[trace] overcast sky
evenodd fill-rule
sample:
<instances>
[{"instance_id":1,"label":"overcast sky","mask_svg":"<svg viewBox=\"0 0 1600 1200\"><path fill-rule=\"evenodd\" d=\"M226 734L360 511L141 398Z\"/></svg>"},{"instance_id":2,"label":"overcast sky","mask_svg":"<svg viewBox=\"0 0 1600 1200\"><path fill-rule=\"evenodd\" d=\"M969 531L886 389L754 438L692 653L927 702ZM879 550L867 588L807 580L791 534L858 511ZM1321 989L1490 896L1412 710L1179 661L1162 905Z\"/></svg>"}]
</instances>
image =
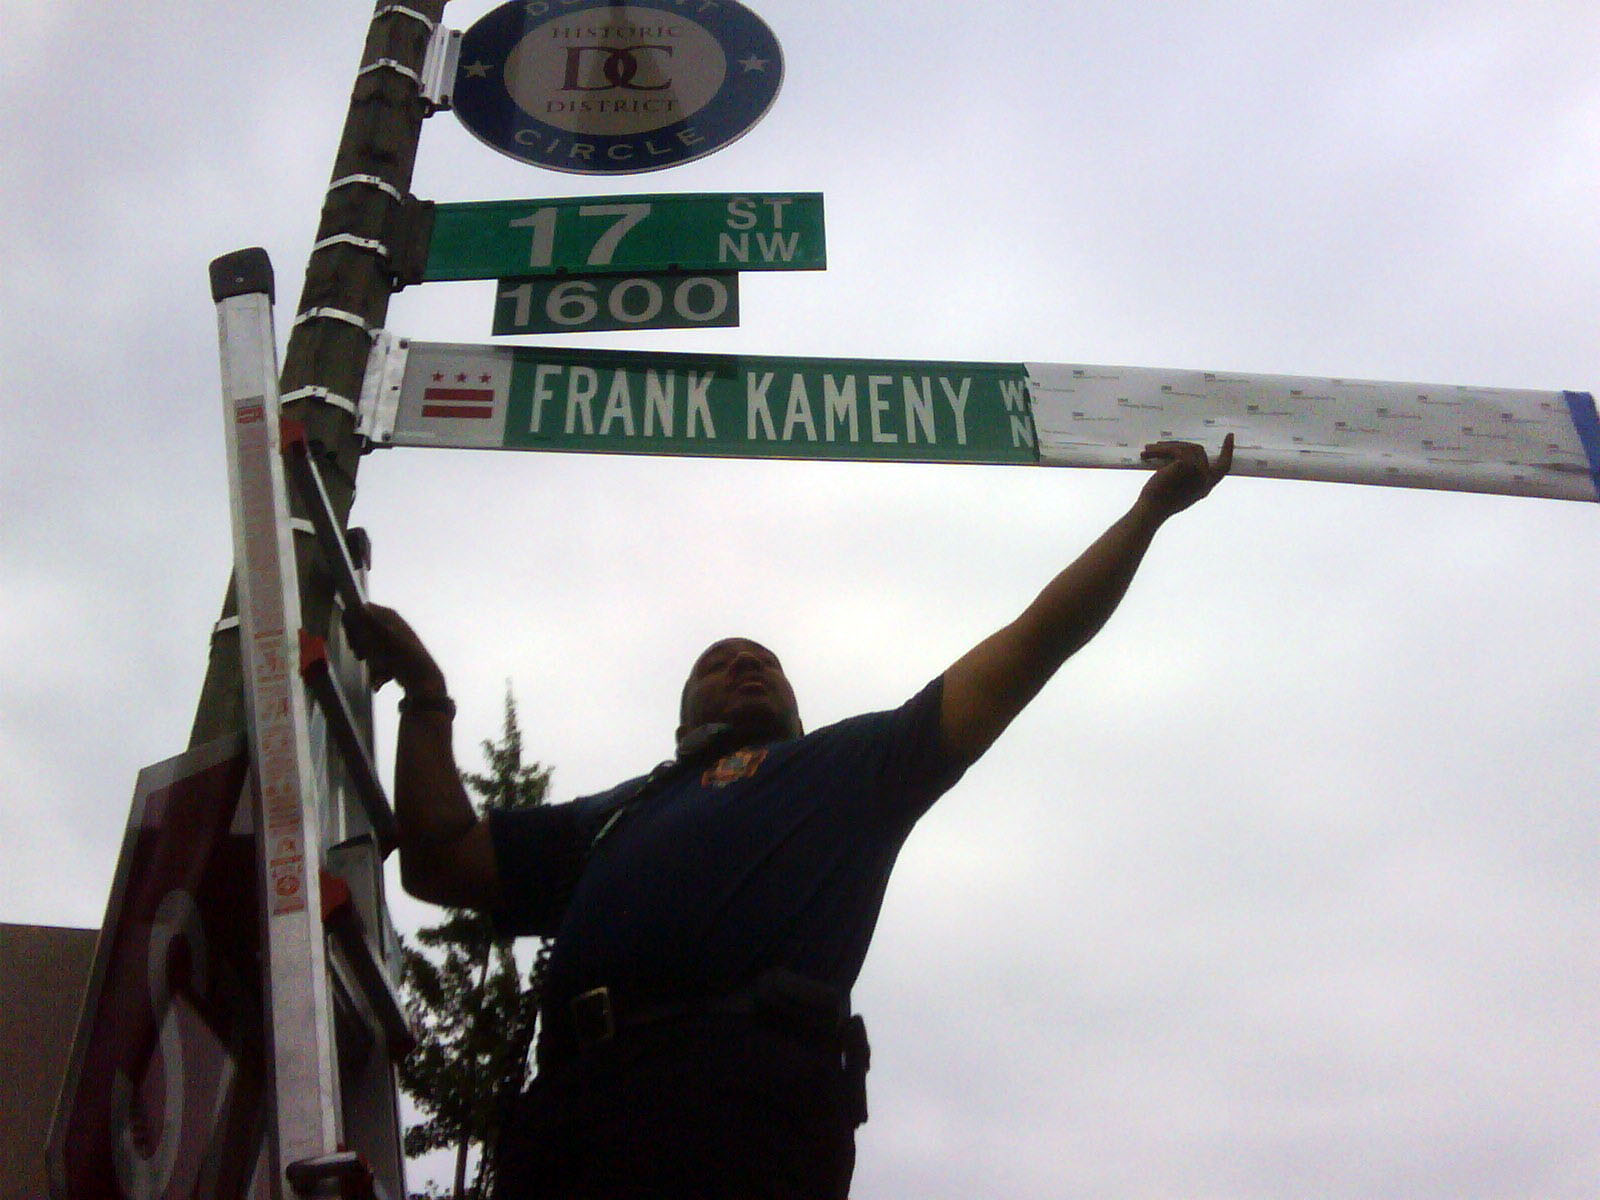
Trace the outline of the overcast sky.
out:
<instances>
[{"instance_id":1,"label":"overcast sky","mask_svg":"<svg viewBox=\"0 0 1600 1200\"><path fill-rule=\"evenodd\" d=\"M876 1048L856 1200L914 1197L1589 1198L1600 1175L1600 831L1593 780L1600 755L1600 514L1592 504L1239 479L1166 528L1121 612L911 836L856 995ZM764 0L788 70L773 111L740 142L695 164L611 181L545 172L496 155L442 114L425 128L414 191L437 201L661 191L823 191L829 270L745 277L739 330L569 337L565 343L780 354L1116 364L1592 391L1599 382L1600 17L1591 3L1414 2L854 4ZM370 8L356 3L118 5L0 0L10 64L0 81L3 198L0 648L0 921L99 925L137 769L184 749L231 556L208 260L238 246L265 245L279 270L279 338L288 330ZM374 538L373 595L404 610L434 646L461 704L456 748L468 766L513 686L532 754L553 766L561 799L601 788L665 755L686 665L716 635L748 632L784 656L811 726L899 701L1005 620L1133 499L1142 477L1120 471L693 461L395 449L365 459L354 517ZM424 340L488 342L493 284L430 284L397 297L389 328ZM379 697L381 757L393 752L393 699ZM491 5L459 0L446 17L463 29ZM401 897L394 915L409 930L433 911Z\"/></svg>"}]
</instances>

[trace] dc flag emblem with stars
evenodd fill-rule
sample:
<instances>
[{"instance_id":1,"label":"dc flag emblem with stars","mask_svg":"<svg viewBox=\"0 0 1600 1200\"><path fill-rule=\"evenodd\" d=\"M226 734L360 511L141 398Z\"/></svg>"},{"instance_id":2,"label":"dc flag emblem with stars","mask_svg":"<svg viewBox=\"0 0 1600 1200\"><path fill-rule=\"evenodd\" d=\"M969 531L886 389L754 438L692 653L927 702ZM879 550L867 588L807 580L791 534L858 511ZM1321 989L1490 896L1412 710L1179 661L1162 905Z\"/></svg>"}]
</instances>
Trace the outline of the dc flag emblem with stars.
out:
<instances>
[{"instance_id":1,"label":"dc flag emblem with stars","mask_svg":"<svg viewBox=\"0 0 1600 1200\"><path fill-rule=\"evenodd\" d=\"M511 384L511 364L488 347L448 345L427 360L422 369L407 373L396 403L397 418L404 427L414 430L420 444L496 448L502 443Z\"/></svg>"},{"instance_id":2,"label":"dc flag emblem with stars","mask_svg":"<svg viewBox=\"0 0 1600 1200\"><path fill-rule=\"evenodd\" d=\"M495 393L493 388L487 386L492 380L492 376L485 372L471 377L464 371L448 377L444 372L433 372L432 382L424 388L421 415L426 418L491 419L495 412Z\"/></svg>"},{"instance_id":3,"label":"dc flag emblem with stars","mask_svg":"<svg viewBox=\"0 0 1600 1200\"><path fill-rule=\"evenodd\" d=\"M490 11L463 34L453 101L454 112L470 132L503 153L533 165L580 174L626 174L661 169L698 159L731 143L759 121L775 98L784 74L781 53L773 33L757 15L732 0L657 0L656 4L619 4L612 0L518 0Z\"/></svg>"}]
</instances>

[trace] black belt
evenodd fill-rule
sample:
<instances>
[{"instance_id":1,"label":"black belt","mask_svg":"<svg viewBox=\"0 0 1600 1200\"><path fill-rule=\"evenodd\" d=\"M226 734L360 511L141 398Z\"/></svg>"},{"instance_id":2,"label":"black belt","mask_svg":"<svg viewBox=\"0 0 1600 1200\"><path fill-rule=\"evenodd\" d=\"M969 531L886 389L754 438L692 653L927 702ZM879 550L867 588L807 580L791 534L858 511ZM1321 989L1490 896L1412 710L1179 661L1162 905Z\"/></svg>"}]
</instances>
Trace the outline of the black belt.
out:
<instances>
[{"instance_id":1,"label":"black belt","mask_svg":"<svg viewBox=\"0 0 1600 1200\"><path fill-rule=\"evenodd\" d=\"M734 1015L762 1022L809 1042L836 1060L849 1087L844 1100L854 1126L867 1121L866 1077L870 1064L870 1049L862 1017L850 1014L849 998L831 987L781 968L765 972L750 986L722 994L682 998L630 1000L610 987L593 988L571 999L565 1007L568 1020L548 1023L540 1042L540 1073L560 1072L587 1053L626 1043L618 1039L627 1031L655 1024L712 1015Z\"/></svg>"},{"instance_id":2,"label":"black belt","mask_svg":"<svg viewBox=\"0 0 1600 1200\"><path fill-rule=\"evenodd\" d=\"M848 998L840 995L834 988L780 968L765 972L752 985L726 993L707 996L632 999L612 988L602 986L581 993L568 1003L572 1031L578 1050L590 1050L614 1041L622 1032L653 1024L710 1015L733 1015L769 1018L781 1027L814 1037L838 1036L850 1018Z\"/></svg>"}]
</instances>

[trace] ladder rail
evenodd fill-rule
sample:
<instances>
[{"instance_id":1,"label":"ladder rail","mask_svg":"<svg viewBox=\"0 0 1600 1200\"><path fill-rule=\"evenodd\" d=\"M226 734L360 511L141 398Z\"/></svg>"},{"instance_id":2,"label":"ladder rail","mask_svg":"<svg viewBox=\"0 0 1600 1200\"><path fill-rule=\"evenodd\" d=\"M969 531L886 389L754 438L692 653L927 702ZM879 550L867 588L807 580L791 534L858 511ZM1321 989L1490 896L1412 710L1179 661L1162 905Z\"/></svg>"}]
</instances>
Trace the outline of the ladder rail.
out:
<instances>
[{"instance_id":1,"label":"ladder rail","mask_svg":"<svg viewBox=\"0 0 1600 1200\"><path fill-rule=\"evenodd\" d=\"M377 1031L381 1032L391 1057L398 1060L415 1048L418 1040L406 1012L404 999L389 976L383 962L364 925L347 882L330 871L324 878L323 896L325 920L336 954L334 961L342 962L354 979L361 999L366 1005Z\"/></svg>"},{"instance_id":2,"label":"ladder rail","mask_svg":"<svg viewBox=\"0 0 1600 1200\"><path fill-rule=\"evenodd\" d=\"M251 741L256 840L262 903L262 949L274 1196L299 1191L288 1173L291 1163L324 1160L339 1152L340 1101L319 873L322 842L309 737L308 699L297 670L300 599L282 456L271 265L264 250L250 249L219 257L211 266L212 291L217 311L246 706Z\"/></svg>"},{"instance_id":3,"label":"ladder rail","mask_svg":"<svg viewBox=\"0 0 1600 1200\"><path fill-rule=\"evenodd\" d=\"M285 418L282 423L282 436L288 472L311 522L324 564L332 580L336 594L350 613L360 612L366 600L364 586L314 460L305 426L299 421Z\"/></svg>"},{"instance_id":4,"label":"ladder rail","mask_svg":"<svg viewBox=\"0 0 1600 1200\"><path fill-rule=\"evenodd\" d=\"M325 640L301 630L300 637L300 672L321 710L334 746L341 755L355 795L377 839L382 854L387 855L398 843L398 826L375 765L358 728L353 710L333 671Z\"/></svg>"}]
</instances>

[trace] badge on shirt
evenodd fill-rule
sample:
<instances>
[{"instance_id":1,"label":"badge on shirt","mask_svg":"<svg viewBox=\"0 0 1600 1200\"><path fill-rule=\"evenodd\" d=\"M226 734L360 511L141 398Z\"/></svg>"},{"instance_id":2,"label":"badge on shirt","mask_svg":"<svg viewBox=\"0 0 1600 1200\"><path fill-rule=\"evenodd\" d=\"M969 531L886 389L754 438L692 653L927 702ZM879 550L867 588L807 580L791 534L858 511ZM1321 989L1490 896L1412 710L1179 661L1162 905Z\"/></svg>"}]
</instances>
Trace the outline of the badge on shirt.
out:
<instances>
[{"instance_id":1,"label":"badge on shirt","mask_svg":"<svg viewBox=\"0 0 1600 1200\"><path fill-rule=\"evenodd\" d=\"M764 747L737 751L724 757L702 774L702 786L722 787L753 776L769 752Z\"/></svg>"}]
</instances>

